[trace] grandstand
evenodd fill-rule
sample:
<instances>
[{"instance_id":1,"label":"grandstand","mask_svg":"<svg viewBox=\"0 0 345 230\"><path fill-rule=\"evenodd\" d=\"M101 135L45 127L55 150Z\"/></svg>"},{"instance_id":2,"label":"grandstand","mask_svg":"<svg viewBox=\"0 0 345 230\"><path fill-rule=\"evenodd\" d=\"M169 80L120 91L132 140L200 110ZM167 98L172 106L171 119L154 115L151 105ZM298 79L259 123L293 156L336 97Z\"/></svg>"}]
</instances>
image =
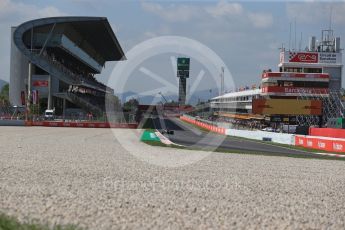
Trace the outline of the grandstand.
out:
<instances>
[{"instance_id":1,"label":"grandstand","mask_svg":"<svg viewBox=\"0 0 345 230\"><path fill-rule=\"evenodd\" d=\"M101 83L96 77L103 69L107 61L118 61L126 59L123 51L107 19L103 17L55 17L53 18L44 18L26 22L12 29L11 62L10 85L10 101L12 105L38 106L42 112L46 109L55 109L55 114L65 116L68 109L77 110L96 115L104 114L105 108L105 97L114 94L114 90Z\"/></svg>"}]
</instances>

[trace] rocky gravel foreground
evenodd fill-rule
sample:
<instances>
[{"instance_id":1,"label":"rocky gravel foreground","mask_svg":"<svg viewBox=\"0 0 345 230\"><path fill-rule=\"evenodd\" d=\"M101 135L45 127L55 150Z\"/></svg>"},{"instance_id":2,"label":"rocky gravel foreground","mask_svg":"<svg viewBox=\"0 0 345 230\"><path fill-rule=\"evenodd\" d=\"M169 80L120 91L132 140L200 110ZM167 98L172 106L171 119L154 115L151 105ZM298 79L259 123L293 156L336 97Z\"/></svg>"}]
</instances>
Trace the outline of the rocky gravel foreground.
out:
<instances>
[{"instance_id":1,"label":"rocky gravel foreground","mask_svg":"<svg viewBox=\"0 0 345 230\"><path fill-rule=\"evenodd\" d=\"M21 220L29 220L36 219L44 223L75 224L88 229L235 229L294 229L298 228L311 229L343 229L345 225L345 161L305 159L254 155L215 153L207 154L203 152L149 146L138 141L139 134L132 130L120 129L113 130L105 129L24 127L0 127L0 212L17 217Z\"/></svg>"}]
</instances>

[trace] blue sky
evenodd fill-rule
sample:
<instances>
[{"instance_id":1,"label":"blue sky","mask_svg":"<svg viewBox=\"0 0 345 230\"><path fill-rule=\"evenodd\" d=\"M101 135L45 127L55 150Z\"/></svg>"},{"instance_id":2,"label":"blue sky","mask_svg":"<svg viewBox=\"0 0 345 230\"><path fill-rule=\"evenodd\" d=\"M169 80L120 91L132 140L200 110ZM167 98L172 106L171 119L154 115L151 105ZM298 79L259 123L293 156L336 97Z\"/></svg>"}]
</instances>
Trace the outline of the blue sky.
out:
<instances>
[{"instance_id":1,"label":"blue sky","mask_svg":"<svg viewBox=\"0 0 345 230\"><path fill-rule=\"evenodd\" d=\"M0 66L1 70L0 79L9 80L10 27L33 18L66 15L101 16L107 17L125 52L130 50L139 43L151 38L167 35L181 36L196 40L212 49L224 62L232 74L233 80L237 87L259 83L261 71L265 68L276 69L279 59L279 48L283 43L288 47L289 33L289 25L296 20L298 43L302 31L303 35L303 49L307 44L308 36L315 35L320 37L321 29L328 29L330 10L331 6L333 13L332 24L336 35L342 37L342 41L345 42L345 2L314 1L298 2L261 2L242 1L238 2L222 0L212 1L151 1L119 0L115 1L101 0L62 0L58 1L46 0L0 0ZM165 77L168 81L175 82L172 70L167 74L168 62L164 64L164 59L158 58L147 61L145 65L154 72ZM147 83L142 73L136 71L132 77L133 83L127 84L126 90L138 91L153 83ZM106 82L115 64L108 64L100 79ZM214 82L210 81L206 77L199 86L200 90L213 87ZM142 79L142 84L138 84L137 78ZM195 76L200 70L194 69ZM197 68L202 68L199 64L193 66ZM192 76L189 83L196 79Z\"/></svg>"}]
</instances>

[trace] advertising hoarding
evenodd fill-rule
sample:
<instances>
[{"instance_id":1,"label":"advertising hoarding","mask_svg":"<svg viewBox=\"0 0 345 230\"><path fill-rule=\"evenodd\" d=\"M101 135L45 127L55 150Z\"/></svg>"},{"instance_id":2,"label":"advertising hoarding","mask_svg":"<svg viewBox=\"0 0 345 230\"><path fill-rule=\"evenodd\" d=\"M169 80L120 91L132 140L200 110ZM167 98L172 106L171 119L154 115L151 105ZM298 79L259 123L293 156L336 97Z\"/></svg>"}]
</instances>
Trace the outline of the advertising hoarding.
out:
<instances>
[{"instance_id":1,"label":"advertising hoarding","mask_svg":"<svg viewBox=\"0 0 345 230\"><path fill-rule=\"evenodd\" d=\"M314 64L318 63L327 64L342 64L342 62L341 53L325 52L295 52L285 51L280 53L280 63L310 63Z\"/></svg>"},{"instance_id":2,"label":"advertising hoarding","mask_svg":"<svg viewBox=\"0 0 345 230\"><path fill-rule=\"evenodd\" d=\"M289 62L294 62L311 63L318 63L318 57L319 57L318 53L306 52L289 52Z\"/></svg>"},{"instance_id":3,"label":"advertising hoarding","mask_svg":"<svg viewBox=\"0 0 345 230\"><path fill-rule=\"evenodd\" d=\"M254 99L252 102L252 111L254 114L273 115L322 115L322 102L318 100L306 100L284 99Z\"/></svg>"},{"instance_id":4,"label":"advertising hoarding","mask_svg":"<svg viewBox=\"0 0 345 230\"><path fill-rule=\"evenodd\" d=\"M35 87L48 87L49 84L47 80L36 80L32 82L32 85Z\"/></svg>"}]
</instances>

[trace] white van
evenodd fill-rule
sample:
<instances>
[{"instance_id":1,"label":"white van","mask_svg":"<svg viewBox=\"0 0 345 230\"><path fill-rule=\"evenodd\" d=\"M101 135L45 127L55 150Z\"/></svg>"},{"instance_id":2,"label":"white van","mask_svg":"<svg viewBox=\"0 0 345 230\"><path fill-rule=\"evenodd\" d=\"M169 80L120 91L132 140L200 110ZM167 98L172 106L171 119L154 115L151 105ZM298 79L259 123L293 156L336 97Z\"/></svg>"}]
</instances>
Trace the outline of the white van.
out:
<instances>
[{"instance_id":1,"label":"white van","mask_svg":"<svg viewBox=\"0 0 345 230\"><path fill-rule=\"evenodd\" d=\"M45 110L45 115L44 116L45 120L54 120L54 110L47 110L49 109Z\"/></svg>"}]
</instances>

